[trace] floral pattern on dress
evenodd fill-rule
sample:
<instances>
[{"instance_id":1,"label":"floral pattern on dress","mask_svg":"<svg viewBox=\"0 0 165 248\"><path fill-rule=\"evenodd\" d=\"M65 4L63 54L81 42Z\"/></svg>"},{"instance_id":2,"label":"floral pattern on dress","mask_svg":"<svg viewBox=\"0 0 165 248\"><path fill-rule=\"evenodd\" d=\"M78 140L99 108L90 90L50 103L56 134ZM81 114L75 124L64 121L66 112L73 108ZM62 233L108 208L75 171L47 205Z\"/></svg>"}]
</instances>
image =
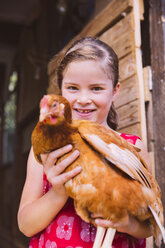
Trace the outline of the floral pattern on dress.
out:
<instances>
[{"instance_id":1,"label":"floral pattern on dress","mask_svg":"<svg viewBox=\"0 0 165 248\"><path fill-rule=\"evenodd\" d=\"M45 246L45 248L57 248L57 245L55 241L53 241L47 240Z\"/></svg>"},{"instance_id":2,"label":"floral pattern on dress","mask_svg":"<svg viewBox=\"0 0 165 248\"><path fill-rule=\"evenodd\" d=\"M96 231L95 227L90 224L83 221L82 220L81 225L82 231L81 229L80 235L81 239L85 242L89 242L91 241L93 242L95 238L96 232Z\"/></svg>"},{"instance_id":3,"label":"floral pattern on dress","mask_svg":"<svg viewBox=\"0 0 165 248\"><path fill-rule=\"evenodd\" d=\"M70 217L63 215L62 216L61 215L57 221L57 225L58 225L56 230L56 234L58 238L68 240L70 239L72 235L72 231L74 219L74 217Z\"/></svg>"}]
</instances>

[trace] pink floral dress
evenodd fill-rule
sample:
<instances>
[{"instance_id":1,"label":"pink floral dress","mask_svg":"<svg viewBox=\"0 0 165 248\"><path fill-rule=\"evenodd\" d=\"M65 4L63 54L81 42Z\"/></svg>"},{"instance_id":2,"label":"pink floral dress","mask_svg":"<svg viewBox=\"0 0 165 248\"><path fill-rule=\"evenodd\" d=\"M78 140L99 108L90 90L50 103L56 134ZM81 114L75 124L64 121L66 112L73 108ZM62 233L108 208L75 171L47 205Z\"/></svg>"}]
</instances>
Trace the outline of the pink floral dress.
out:
<instances>
[{"instance_id":1,"label":"pink floral dress","mask_svg":"<svg viewBox=\"0 0 165 248\"><path fill-rule=\"evenodd\" d=\"M96 228L92 224L84 222L76 213L74 207L73 200L69 198L66 204L51 223L48 226L48 227L38 234L31 238L29 248L92 248L95 237L96 232ZM116 232L113 242L113 248L146 248L146 239L136 239L126 234L122 233ZM138 137L133 135L121 134L121 136L133 144L135 144ZM43 192L44 194L52 187L47 180L45 174L43 178L44 182L44 187Z\"/></svg>"}]
</instances>

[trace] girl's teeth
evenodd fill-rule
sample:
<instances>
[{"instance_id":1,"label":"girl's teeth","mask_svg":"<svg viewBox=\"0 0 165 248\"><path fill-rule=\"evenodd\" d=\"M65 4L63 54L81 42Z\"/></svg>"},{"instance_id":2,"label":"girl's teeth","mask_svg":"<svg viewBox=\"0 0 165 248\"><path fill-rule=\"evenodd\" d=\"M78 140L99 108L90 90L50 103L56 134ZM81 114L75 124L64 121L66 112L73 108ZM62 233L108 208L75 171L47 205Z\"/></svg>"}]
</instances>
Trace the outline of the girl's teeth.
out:
<instances>
[{"instance_id":1,"label":"girl's teeth","mask_svg":"<svg viewBox=\"0 0 165 248\"><path fill-rule=\"evenodd\" d=\"M89 110L78 110L78 112L85 113L89 113L91 111Z\"/></svg>"}]
</instances>

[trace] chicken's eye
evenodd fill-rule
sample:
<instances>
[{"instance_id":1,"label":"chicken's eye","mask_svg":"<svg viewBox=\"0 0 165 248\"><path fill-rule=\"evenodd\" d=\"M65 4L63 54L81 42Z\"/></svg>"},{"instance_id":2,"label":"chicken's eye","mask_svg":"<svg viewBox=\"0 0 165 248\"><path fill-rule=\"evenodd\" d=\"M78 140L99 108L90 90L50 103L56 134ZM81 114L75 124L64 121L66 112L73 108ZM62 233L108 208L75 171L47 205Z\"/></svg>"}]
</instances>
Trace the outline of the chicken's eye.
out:
<instances>
[{"instance_id":1,"label":"chicken's eye","mask_svg":"<svg viewBox=\"0 0 165 248\"><path fill-rule=\"evenodd\" d=\"M57 103L55 101L52 105L52 107L56 107L57 105Z\"/></svg>"}]
</instances>

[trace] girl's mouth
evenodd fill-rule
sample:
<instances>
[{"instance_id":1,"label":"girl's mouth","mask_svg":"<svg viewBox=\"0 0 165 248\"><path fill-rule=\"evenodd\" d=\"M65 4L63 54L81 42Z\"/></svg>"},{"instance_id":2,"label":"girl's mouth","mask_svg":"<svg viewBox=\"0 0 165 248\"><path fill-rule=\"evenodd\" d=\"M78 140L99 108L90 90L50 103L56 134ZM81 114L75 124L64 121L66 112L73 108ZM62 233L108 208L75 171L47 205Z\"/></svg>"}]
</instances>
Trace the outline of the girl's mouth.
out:
<instances>
[{"instance_id":1,"label":"girl's mouth","mask_svg":"<svg viewBox=\"0 0 165 248\"><path fill-rule=\"evenodd\" d=\"M94 111L97 111L94 109L74 109L74 110L76 113L79 119L80 118L90 118L92 115Z\"/></svg>"},{"instance_id":2,"label":"girl's mouth","mask_svg":"<svg viewBox=\"0 0 165 248\"><path fill-rule=\"evenodd\" d=\"M92 112L96 110L94 109L73 109L76 111L83 114L91 113Z\"/></svg>"}]
</instances>

